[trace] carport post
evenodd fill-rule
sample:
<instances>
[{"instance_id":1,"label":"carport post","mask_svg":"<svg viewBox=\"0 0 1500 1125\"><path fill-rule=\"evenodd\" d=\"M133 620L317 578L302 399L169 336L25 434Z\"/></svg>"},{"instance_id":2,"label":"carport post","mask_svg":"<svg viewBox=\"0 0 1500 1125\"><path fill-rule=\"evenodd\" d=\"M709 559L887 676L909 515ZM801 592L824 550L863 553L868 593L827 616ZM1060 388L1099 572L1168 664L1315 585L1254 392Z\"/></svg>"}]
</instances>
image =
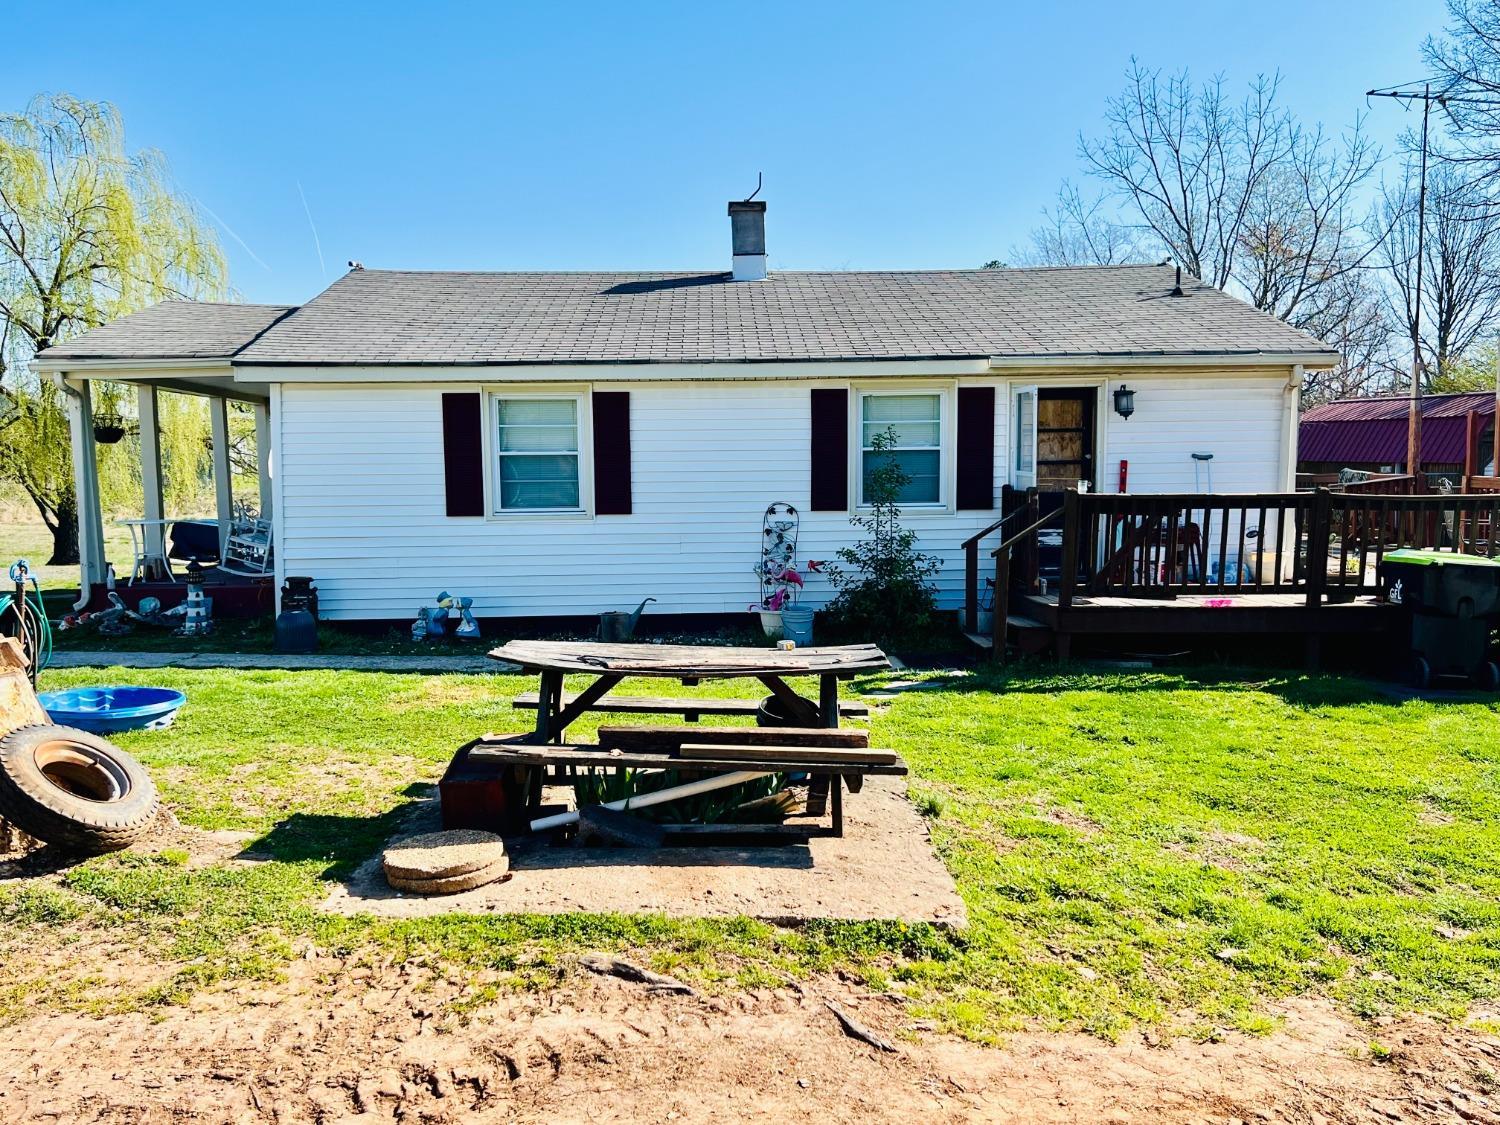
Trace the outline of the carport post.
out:
<instances>
[{"instance_id":1,"label":"carport post","mask_svg":"<svg viewBox=\"0 0 1500 1125\"><path fill-rule=\"evenodd\" d=\"M213 453L213 472L215 483L221 559L225 557L230 527L233 519L233 497L230 467L227 399L221 396L212 396L208 399L211 422Z\"/></svg>"},{"instance_id":2,"label":"carport post","mask_svg":"<svg viewBox=\"0 0 1500 1125\"><path fill-rule=\"evenodd\" d=\"M160 440L158 389L152 383L139 383L137 387L141 469L143 492L143 518L148 521L164 521L163 483ZM161 522L147 522L143 528L146 553L159 558L165 557L165 528Z\"/></svg>"},{"instance_id":3,"label":"carport post","mask_svg":"<svg viewBox=\"0 0 1500 1125\"><path fill-rule=\"evenodd\" d=\"M273 507L270 418L269 405L265 403L255 403L254 408L255 434L257 458L260 511L260 519L268 521L272 519Z\"/></svg>"}]
</instances>

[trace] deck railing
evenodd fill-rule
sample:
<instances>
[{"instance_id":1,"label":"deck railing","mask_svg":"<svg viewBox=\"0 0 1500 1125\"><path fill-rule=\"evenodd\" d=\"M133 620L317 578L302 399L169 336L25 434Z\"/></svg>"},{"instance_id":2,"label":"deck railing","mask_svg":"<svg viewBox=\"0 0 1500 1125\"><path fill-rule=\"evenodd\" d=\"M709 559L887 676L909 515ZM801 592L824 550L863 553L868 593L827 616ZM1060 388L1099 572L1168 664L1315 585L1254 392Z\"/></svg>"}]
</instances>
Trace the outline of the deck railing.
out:
<instances>
[{"instance_id":1,"label":"deck railing","mask_svg":"<svg viewBox=\"0 0 1500 1125\"><path fill-rule=\"evenodd\" d=\"M1186 595L1232 595L1237 599L1268 595L1302 594L1310 608L1375 592L1380 562L1388 551L1404 546L1494 556L1500 552L1500 478L1484 478L1485 491L1418 496L1378 491L1330 491L1254 494L1064 494L1061 511L1062 547L1055 571L1058 609L1070 609L1078 599L1109 597L1174 599ZM1035 492L1014 494L1003 518L966 542L966 629L978 631L980 541L995 534L995 625L997 652L1002 646L1009 599L1038 591L1038 530L1044 525Z\"/></svg>"}]
</instances>

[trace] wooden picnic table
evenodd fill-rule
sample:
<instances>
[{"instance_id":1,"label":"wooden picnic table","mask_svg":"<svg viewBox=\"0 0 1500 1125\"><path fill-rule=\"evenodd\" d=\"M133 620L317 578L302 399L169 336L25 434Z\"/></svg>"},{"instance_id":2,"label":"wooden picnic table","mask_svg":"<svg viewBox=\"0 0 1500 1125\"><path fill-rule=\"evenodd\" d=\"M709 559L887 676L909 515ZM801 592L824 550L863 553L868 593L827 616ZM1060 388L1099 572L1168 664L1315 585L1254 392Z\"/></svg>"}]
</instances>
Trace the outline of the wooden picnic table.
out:
<instances>
[{"instance_id":1,"label":"wooden picnic table","mask_svg":"<svg viewBox=\"0 0 1500 1125\"><path fill-rule=\"evenodd\" d=\"M783 705L798 725L837 728L839 721L838 681L861 674L889 670L889 658L875 645L826 646L786 650L740 647L535 641L512 641L489 652L491 657L540 675L535 729L529 741L540 744L561 743L567 726L589 710L610 710L603 698L626 677L677 679L690 687L707 680L752 678L760 681ZM633 700L632 712L683 714L681 698L652 701ZM806 699L786 683L787 677L817 676L821 685L817 702ZM593 675L595 680L571 698L563 695L563 678L569 674Z\"/></svg>"}]
</instances>

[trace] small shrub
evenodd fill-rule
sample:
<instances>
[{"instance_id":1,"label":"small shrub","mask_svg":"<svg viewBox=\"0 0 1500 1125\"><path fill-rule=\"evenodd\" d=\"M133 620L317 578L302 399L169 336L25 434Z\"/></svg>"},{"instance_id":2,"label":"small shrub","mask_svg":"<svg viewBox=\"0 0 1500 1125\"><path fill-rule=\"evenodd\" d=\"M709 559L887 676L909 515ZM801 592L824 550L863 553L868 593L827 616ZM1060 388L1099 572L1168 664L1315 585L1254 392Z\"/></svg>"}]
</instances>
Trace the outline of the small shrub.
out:
<instances>
[{"instance_id":1,"label":"small shrub","mask_svg":"<svg viewBox=\"0 0 1500 1125\"><path fill-rule=\"evenodd\" d=\"M890 453L896 448L897 433L893 427L872 437L872 455L878 460L865 489L869 510L852 515L849 522L865 534L861 540L836 552L840 562L827 564L824 571L837 594L826 610L838 630L884 642L912 637L930 628L935 608L935 587L932 580L941 568L941 560L917 551L917 534L902 525L897 497L911 478Z\"/></svg>"}]
</instances>

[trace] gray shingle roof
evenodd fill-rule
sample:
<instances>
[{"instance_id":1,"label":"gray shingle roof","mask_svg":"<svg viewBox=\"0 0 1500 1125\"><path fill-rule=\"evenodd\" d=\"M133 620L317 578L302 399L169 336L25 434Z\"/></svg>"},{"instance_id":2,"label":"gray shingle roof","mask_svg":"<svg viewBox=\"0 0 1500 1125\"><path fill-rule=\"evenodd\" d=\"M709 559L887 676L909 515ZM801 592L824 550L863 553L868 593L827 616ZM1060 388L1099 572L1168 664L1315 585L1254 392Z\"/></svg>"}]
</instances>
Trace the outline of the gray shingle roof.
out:
<instances>
[{"instance_id":1,"label":"gray shingle roof","mask_svg":"<svg viewBox=\"0 0 1500 1125\"><path fill-rule=\"evenodd\" d=\"M48 348L42 355L47 359L172 359L221 358L233 355L295 307L174 300L163 302Z\"/></svg>"},{"instance_id":2,"label":"gray shingle roof","mask_svg":"<svg viewBox=\"0 0 1500 1125\"><path fill-rule=\"evenodd\" d=\"M1336 354L1318 341L1217 290L1188 281L1184 298L1169 296L1175 278L1171 266L1106 267L909 272L774 272L763 282L734 282L724 273L499 273L351 271L310 302L251 338L235 356L236 364L485 365L496 364L850 360L1012 357L1252 356L1270 353ZM135 355L199 354L171 350L196 333L175 320L184 305L149 310L73 341L66 347L119 348L96 339L111 331L134 342ZM203 336L226 311L249 306L198 306L206 311L195 332Z\"/></svg>"}]
</instances>

